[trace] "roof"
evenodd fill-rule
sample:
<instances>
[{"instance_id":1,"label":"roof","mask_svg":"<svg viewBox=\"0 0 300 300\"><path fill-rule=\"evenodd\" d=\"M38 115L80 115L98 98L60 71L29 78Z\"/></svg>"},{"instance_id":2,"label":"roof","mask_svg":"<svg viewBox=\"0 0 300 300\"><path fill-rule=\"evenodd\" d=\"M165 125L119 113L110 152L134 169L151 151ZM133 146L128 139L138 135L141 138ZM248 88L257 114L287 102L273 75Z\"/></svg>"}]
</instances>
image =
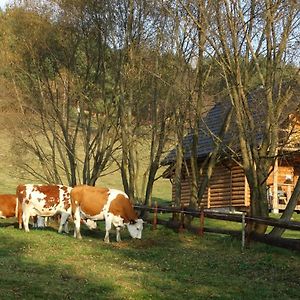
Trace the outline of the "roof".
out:
<instances>
[{"instance_id":1,"label":"roof","mask_svg":"<svg viewBox=\"0 0 300 300\"><path fill-rule=\"evenodd\" d=\"M227 114L231 106L231 102L228 100L217 103L213 106L203 118L200 123L200 127L197 148L197 158L204 158L213 151L220 135L223 124ZM253 93L249 99L250 109L253 109L256 129L255 132L249 130L249 134L254 134L253 139L256 143L257 147L262 139L266 109L266 104L262 101L261 92L263 92L259 90ZM238 151L239 147L239 143L236 142L237 138L237 130L235 124L235 116L233 115L229 129L222 141L223 147L221 144L221 151L228 152L228 148L229 144L233 150ZM283 124L289 114L298 110L299 103L298 96L290 101L288 105L284 109L280 123ZM189 160L191 157L191 148L193 136L193 130L192 130L183 138L184 159ZM168 165L176 161L176 148L173 148L160 163L163 165Z\"/></svg>"},{"instance_id":2,"label":"roof","mask_svg":"<svg viewBox=\"0 0 300 300\"><path fill-rule=\"evenodd\" d=\"M211 152L213 151L216 142L220 133L222 125L227 113L229 110L230 105L227 101L226 103L222 102L222 103L215 104L213 108L209 111L203 119L200 124L200 129L198 142L197 149L197 155L199 158L207 156ZM193 136L193 129L183 138L184 158L188 160L191 156L191 148ZM162 161L162 165L168 165L176 160L176 148L173 148Z\"/></svg>"}]
</instances>

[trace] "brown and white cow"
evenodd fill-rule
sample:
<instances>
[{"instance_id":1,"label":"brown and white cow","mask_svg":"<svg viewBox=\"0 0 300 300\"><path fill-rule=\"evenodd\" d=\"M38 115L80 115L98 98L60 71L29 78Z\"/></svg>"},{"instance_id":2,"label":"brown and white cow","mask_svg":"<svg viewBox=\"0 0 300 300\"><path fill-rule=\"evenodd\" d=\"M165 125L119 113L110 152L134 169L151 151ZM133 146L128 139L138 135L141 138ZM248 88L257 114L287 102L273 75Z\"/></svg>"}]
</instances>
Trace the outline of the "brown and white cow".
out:
<instances>
[{"instance_id":1,"label":"brown and white cow","mask_svg":"<svg viewBox=\"0 0 300 300\"><path fill-rule=\"evenodd\" d=\"M113 224L116 229L116 240L121 242L120 229L126 226L132 238L136 238L141 239L143 227L143 220L138 218L128 197L125 193L119 190L106 188L93 187L85 185L81 186L77 186L72 189L71 194L72 209L75 227L74 232L74 237L81 238L80 227L81 219L94 221L101 220L105 220L105 225L106 233L104 241L108 243L109 241L109 233Z\"/></svg>"},{"instance_id":2,"label":"brown and white cow","mask_svg":"<svg viewBox=\"0 0 300 300\"><path fill-rule=\"evenodd\" d=\"M18 218L19 213L21 217L22 211L18 204L18 199L16 195L12 194L0 194L0 218L9 218L14 217ZM46 223L45 222L44 218L40 217L34 217L33 220L33 226L36 227L44 227Z\"/></svg>"},{"instance_id":3,"label":"brown and white cow","mask_svg":"<svg viewBox=\"0 0 300 300\"><path fill-rule=\"evenodd\" d=\"M1 194L0 197L0 218L6 218L17 217L18 215L18 205L17 196L12 194Z\"/></svg>"},{"instance_id":4,"label":"brown and white cow","mask_svg":"<svg viewBox=\"0 0 300 300\"><path fill-rule=\"evenodd\" d=\"M29 218L32 216L39 216L46 217L53 216L57 214L61 214L61 218L59 227L58 232L61 233L63 229L68 234L68 218L71 214L71 207L70 192L72 188L67 186L61 185L49 185L27 184L24 185L19 185L17 188L17 195L19 204L22 208L22 219L19 215L19 228L22 228L22 220L23 222L25 231L29 232Z\"/></svg>"}]
</instances>

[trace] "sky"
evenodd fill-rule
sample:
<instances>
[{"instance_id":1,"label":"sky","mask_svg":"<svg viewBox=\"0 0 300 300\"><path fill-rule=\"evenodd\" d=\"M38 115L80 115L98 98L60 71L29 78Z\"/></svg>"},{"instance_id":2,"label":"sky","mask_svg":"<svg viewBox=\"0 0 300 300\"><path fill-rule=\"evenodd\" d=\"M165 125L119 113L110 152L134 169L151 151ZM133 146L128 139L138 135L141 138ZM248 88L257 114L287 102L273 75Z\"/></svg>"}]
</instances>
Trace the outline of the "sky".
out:
<instances>
[{"instance_id":1,"label":"sky","mask_svg":"<svg viewBox=\"0 0 300 300\"><path fill-rule=\"evenodd\" d=\"M9 0L0 0L0 5L1 9L5 8L5 5L11 1Z\"/></svg>"}]
</instances>

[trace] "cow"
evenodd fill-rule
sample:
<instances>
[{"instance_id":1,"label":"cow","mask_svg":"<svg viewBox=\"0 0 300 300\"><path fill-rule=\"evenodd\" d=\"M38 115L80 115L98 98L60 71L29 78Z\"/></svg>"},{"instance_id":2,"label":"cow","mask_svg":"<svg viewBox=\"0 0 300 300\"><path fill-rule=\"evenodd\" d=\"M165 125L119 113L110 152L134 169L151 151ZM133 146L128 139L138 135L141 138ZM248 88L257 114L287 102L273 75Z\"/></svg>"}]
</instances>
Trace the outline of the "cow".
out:
<instances>
[{"instance_id":1,"label":"cow","mask_svg":"<svg viewBox=\"0 0 300 300\"><path fill-rule=\"evenodd\" d=\"M17 196L13 194L1 194L0 197L0 218L5 218L18 217L18 205Z\"/></svg>"},{"instance_id":2,"label":"cow","mask_svg":"<svg viewBox=\"0 0 300 300\"><path fill-rule=\"evenodd\" d=\"M17 195L11 194L0 194L0 218L5 218L3 219L15 217L18 218L18 214L21 213L21 209L19 212L19 208ZM46 223L43 217L34 217L33 220L33 227L45 227Z\"/></svg>"},{"instance_id":3,"label":"cow","mask_svg":"<svg viewBox=\"0 0 300 300\"><path fill-rule=\"evenodd\" d=\"M105 226L106 232L104 242L109 243L109 233L113 224L116 229L116 240L117 242L121 241L120 230L126 226L132 238L141 239L143 227L143 220L138 218L135 212L127 194L119 190L107 188L94 187L85 185L76 186L72 189L71 194L72 212L75 226L74 231L74 237L81 239L80 227L81 219L94 221L101 220L105 220Z\"/></svg>"},{"instance_id":4,"label":"cow","mask_svg":"<svg viewBox=\"0 0 300 300\"><path fill-rule=\"evenodd\" d=\"M39 216L46 217L53 216L57 214L61 215L60 223L58 231L60 234L63 230L67 233L69 232L68 227L68 218L71 214L71 207L70 192L72 188L67 186L61 185L52 185L30 184L23 185L19 185L17 188L17 198L18 196L19 207L22 207L22 214L19 214L19 228L22 228L22 220L23 222L25 231L29 233L29 218L32 216Z\"/></svg>"}]
</instances>

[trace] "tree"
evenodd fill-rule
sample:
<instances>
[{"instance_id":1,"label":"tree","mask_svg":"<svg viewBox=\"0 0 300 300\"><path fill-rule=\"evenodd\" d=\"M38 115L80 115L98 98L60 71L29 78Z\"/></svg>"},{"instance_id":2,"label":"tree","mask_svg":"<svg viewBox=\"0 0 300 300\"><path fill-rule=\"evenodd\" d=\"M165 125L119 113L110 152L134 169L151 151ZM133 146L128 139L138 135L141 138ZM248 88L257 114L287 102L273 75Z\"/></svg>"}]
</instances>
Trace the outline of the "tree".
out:
<instances>
[{"instance_id":1,"label":"tree","mask_svg":"<svg viewBox=\"0 0 300 300\"><path fill-rule=\"evenodd\" d=\"M100 31L93 22L85 23L89 8L84 1L70 6L64 11L64 6L60 6L60 14L55 18L38 6L34 9L25 7L13 8L7 12L8 48L13 42L15 55L18 59L14 63L11 75L16 84L24 121L23 144L36 155L43 169L42 173L27 163L22 165L28 172L43 181L58 183L66 180L71 187L81 182L94 185L101 174L109 165L112 161L112 154L116 149L118 133L118 113L115 108L114 101L113 86L107 78L103 69L105 64L109 65L109 61L105 55L110 53L106 42L107 36L102 35L103 31L108 34L107 30Z\"/></svg>"},{"instance_id":2,"label":"tree","mask_svg":"<svg viewBox=\"0 0 300 300\"><path fill-rule=\"evenodd\" d=\"M190 8L194 1L181 2L198 28L208 27L206 37L209 48L208 54L216 60L219 65L221 73L226 81L228 93L234 108L242 163L251 190L251 215L266 216L268 212L266 192L266 179L276 156L276 150L278 146L278 130L279 122L284 107L292 97L292 90L289 86L291 82L290 78L295 78L296 72L287 78L283 72L284 66L289 58L288 52L293 34L297 33L297 25L299 21L299 5L294 1L267 1L262 2L254 1L246 2L225 0L211 2L206 14L200 24ZM260 111L264 113L264 124L257 122L257 105L264 108ZM262 88L258 99L254 99L253 92L258 85ZM256 224L254 230L261 233L267 228ZM252 96L252 103L248 101ZM258 134L261 138L257 139Z\"/></svg>"},{"instance_id":3,"label":"tree","mask_svg":"<svg viewBox=\"0 0 300 300\"><path fill-rule=\"evenodd\" d=\"M179 101L181 97L174 94L179 90L176 86L186 73L180 73L181 69L177 60L177 56L173 54L171 49L174 42L174 35L170 27L170 17L164 13L164 6L154 2L147 3L143 1L128 1L127 5L118 7L126 22L123 29L119 29L123 34L120 44L124 45L120 65L120 106L122 129L122 162L120 166L124 188L131 198L141 199L144 195L144 204L151 204L151 196L159 165L167 139L171 121L176 109L180 106ZM146 172L142 175L143 181L141 185L139 180L140 175L140 162L143 158L143 153L138 152L141 142L146 143L149 141L149 151ZM183 61L180 56L180 63Z\"/></svg>"}]
</instances>

